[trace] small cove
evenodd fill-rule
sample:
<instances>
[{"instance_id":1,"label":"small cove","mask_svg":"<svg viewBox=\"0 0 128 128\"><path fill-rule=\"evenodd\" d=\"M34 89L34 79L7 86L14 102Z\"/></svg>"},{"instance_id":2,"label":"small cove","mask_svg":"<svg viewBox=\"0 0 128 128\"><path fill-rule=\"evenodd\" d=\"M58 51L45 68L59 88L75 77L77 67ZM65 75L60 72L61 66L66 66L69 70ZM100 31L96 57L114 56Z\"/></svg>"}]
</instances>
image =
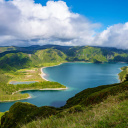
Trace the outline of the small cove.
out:
<instances>
[{"instance_id":1,"label":"small cove","mask_svg":"<svg viewBox=\"0 0 128 128\"><path fill-rule=\"evenodd\" d=\"M32 97L31 99L21 100L21 102L28 102L34 104L39 107L41 106L45 106L45 105L58 107L63 106L66 102L66 100L73 96L77 93L87 88L90 88L95 87L101 85L105 85L109 84L118 83L119 81L118 77L118 73L121 72L120 68L124 66L127 66L128 64L124 63L108 63L102 64L84 63L65 63L59 66L44 68L43 71L46 75L45 78L51 81L56 81L68 87L70 89L66 90L56 91L49 90L41 91L34 90L28 91L24 91L20 93L29 93ZM0 103L0 111L3 112L7 110L9 110L10 106L14 104L16 102L8 102L6 103Z\"/></svg>"}]
</instances>

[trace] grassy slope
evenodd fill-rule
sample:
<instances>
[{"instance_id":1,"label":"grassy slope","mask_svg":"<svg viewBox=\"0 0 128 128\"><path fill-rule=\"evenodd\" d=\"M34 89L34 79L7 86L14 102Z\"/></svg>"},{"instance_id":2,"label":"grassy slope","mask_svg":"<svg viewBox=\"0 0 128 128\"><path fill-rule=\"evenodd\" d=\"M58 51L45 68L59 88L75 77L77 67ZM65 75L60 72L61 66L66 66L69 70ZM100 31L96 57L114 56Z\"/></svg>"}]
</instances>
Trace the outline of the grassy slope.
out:
<instances>
[{"instance_id":1,"label":"grassy slope","mask_svg":"<svg viewBox=\"0 0 128 128\"><path fill-rule=\"evenodd\" d=\"M49 63L53 63L51 64L50 65L55 65L63 62L67 62L66 61L67 56L62 52L60 50L54 49L45 49L43 50L39 50L32 54L23 53L23 52L12 53L8 53L4 55L3 54L0 58L0 66L1 64L0 69L1 69L7 72L8 71L14 71L25 68L31 68L35 67L38 68L43 66L47 66L47 65L49 66Z\"/></svg>"},{"instance_id":2,"label":"grassy slope","mask_svg":"<svg viewBox=\"0 0 128 128\"><path fill-rule=\"evenodd\" d=\"M19 90L35 89L54 88L64 88L66 87L62 85L55 82L54 84L51 82L44 82L45 81L40 77L41 72L39 67L46 66L52 66L58 64L60 64L60 62L64 62L66 57L66 55L60 51L55 49L47 49L45 50L39 50L32 54L28 54L20 52L16 53L10 53L3 55L0 59L1 70L0 79L0 101L9 101L23 99L27 98L30 96L27 94L20 94L20 93L12 95L11 94ZM34 81L43 82L45 83L40 83L36 83L36 87L35 84L25 85L17 85L17 86L6 84L9 83L11 81Z\"/></svg>"},{"instance_id":3,"label":"grassy slope","mask_svg":"<svg viewBox=\"0 0 128 128\"><path fill-rule=\"evenodd\" d=\"M103 62L107 62L107 60L105 56L103 56L103 54L100 48L87 47L83 47L85 48L76 51L76 57L80 60L92 61L91 62L94 60L100 61Z\"/></svg>"},{"instance_id":4,"label":"grassy slope","mask_svg":"<svg viewBox=\"0 0 128 128\"><path fill-rule=\"evenodd\" d=\"M62 52L60 50L54 49L46 49L44 50L39 50L34 54L42 61L40 62L47 63L57 63L65 61L66 57L66 55Z\"/></svg>"},{"instance_id":5,"label":"grassy slope","mask_svg":"<svg viewBox=\"0 0 128 128\"><path fill-rule=\"evenodd\" d=\"M11 53L7 54L2 57L0 57L0 66L1 64L0 68L5 71L12 71L10 70L15 71L18 69L29 67L31 66L31 60L29 58L28 54L27 54L20 52L18 53Z\"/></svg>"},{"instance_id":6,"label":"grassy slope","mask_svg":"<svg viewBox=\"0 0 128 128\"><path fill-rule=\"evenodd\" d=\"M16 51L11 53L11 51L3 54L2 52L0 55L0 61L1 69L7 71L15 71L19 69L26 68L34 67L38 68L44 66L54 65L68 61L80 61L99 62L119 62L121 61L128 62L128 52L124 50L116 50L104 48L91 47L88 46L84 47L72 47L66 50L63 50L61 47L61 50L56 49L52 48L45 49L32 51L29 48L26 54L26 51L27 49L24 51L21 50L20 52Z\"/></svg>"},{"instance_id":7,"label":"grassy slope","mask_svg":"<svg viewBox=\"0 0 128 128\"><path fill-rule=\"evenodd\" d=\"M121 70L122 70L119 74L119 78L121 82L125 81L126 80L126 76L128 73L128 67L126 66L124 67L122 67Z\"/></svg>"},{"instance_id":8,"label":"grassy slope","mask_svg":"<svg viewBox=\"0 0 128 128\"><path fill-rule=\"evenodd\" d=\"M12 81L36 81L41 82L45 81L41 78L40 73L41 75L41 69L39 68L28 68L26 69L22 69L15 71L17 72L12 72L4 73L12 78L10 80L8 83L10 83Z\"/></svg>"},{"instance_id":9,"label":"grassy slope","mask_svg":"<svg viewBox=\"0 0 128 128\"><path fill-rule=\"evenodd\" d=\"M108 48L102 48L94 47L86 46L84 47L73 47L66 51L66 53L68 56L68 60L71 61L82 61L97 62L122 62L122 61L124 62L128 62L128 52L126 51L114 49Z\"/></svg>"},{"instance_id":10,"label":"grassy slope","mask_svg":"<svg viewBox=\"0 0 128 128\"><path fill-rule=\"evenodd\" d=\"M55 114L51 114L52 117L46 116L50 118L44 119L42 121L32 122L32 124L29 124L28 128L33 125L33 123L39 127L45 126L46 124L46 127L61 127L75 126L75 124L77 128L77 126L80 121L81 123L81 128L82 126L86 122L85 120L90 120L90 122L91 122L95 121L87 118L88 116L93 117L95 113L95 111L93 114L92 108L95 108L96 105L101 104L106 101L109 97L117 97L119 94L119 101L117 100L118 101L114 100L117 102L116 107L118 103L119 105L120 100L126 99L128 98L127 93L128 95L128 81L126 81L126 82L118 84L108 85L101 86L94 88L88 90L88 89L85 90L77 94L76 95L76 96L68 100L66 105L64 107L57 109L56 110L56 116L52 116ZM7 113L2 117L2 121L1 123L3 128L20 127L18 126L28 122L31 122L31 120L36 120L41 117L43 118L45 117L41 115L44 113L46 114L45 111L39 111L41 112L37 114L37 110L35 114L34 110L35 111L34 109L30 111L29 112L26 108L28 108L24 103L19 103L21 102L18 103L13 105ZM84 120L76 119L76 113L78 113L78 117L81 119L85 116L85 118ZM107 102L107 105L110 106L110 102L111 101ZM60 124L58 120L61 120L62 118L62 122ZM77 112L80 112L83 111L79 116L79 113ZM74 125L70 125L72 124L73 120L74 121ZM27 117L31 117L30 118L26 118L26 113L27 115ZM55 124L51 122L53 122L54 119ZM118 118L117 119L117 121L120 121ZM24 105L25 109L22 107ZM18 118L17 115L20 115ZM17 104L21 104L17 106ZM99 110L97 106L98 112ZM90 113L86 113L89 112L90 110ZM83 112L84 114L82 117ZM85 125L88 125L88 121L87 124ZM105 120L104 118L103 122ZM81 121L85 122L83 123ZM121 124L123 123L121 122L120 122ZM16 111L11 111L14 110ZM52 110L49 111L48 113ZM71 115L74 114L73 116ZM33 118L36 117L38 118ZM79 103L78 101L79 99Z\"/></svg>"},{"instance_id":11,"label":"grassy slope","mask_svg":"<svg viewBox=\"0 0 128 128\"><path fill-rule=\"evenodd\" d=\"M109 96L107 99L100 103L92 106L81 109L82 112L77 112L65 110L64 112L57 116L54 116L54 115L48 118L43 118L42 120L34 121L26 125L22 126L22 128L62 128L102 128L111 128L109 127L120 128L127 127L128 125L128 103L128 91L126 91L122 93L118 93L118 95L114 96ZM61 114L61 118L60 116Z\"/></svg>"},{"instance_id":12,"label":"grassy slope","mask_svg":"<svg viewBox=\"0 0 128 128\"><path fill-rule=\"evenodd\" d=\"M12 46L8 47L0 47L0 53L7 51L17 50L16 49L16 48Z\"/></svg>"},{"instance_id":13,"label":"grassy slope","mask_svg":"<svg viewBox=\"0 0 128 128\"><path fill-rule=\"evenodd\" d=\"M0 112L0 126L1 124L1 118L4 114L4 112Z\"/></svg>"},{"instance_id":14,"label":"grassy slope","mask_svg":"<svg viewBox=\"0 0 128 128\"><path fill-rule=\"evenodd\" d=\"M12 95L12 92L15 91L16 91L16 87L13 85L8 85L7 83L11 78L3 73L4 72L1 72L0 77L0 101L15 100L24 99L29 97L29 95L27 94L22 94L24 95L20 94L16 94Z\"/></svg>"},{"instance_id":15,"label":"grassy slope","mask_svg":"<svg viewBox=\"0 0 128 128\"><path fill-rule=\"evenodd\" d=\"M75 48L71 48L68 52L66 51L67 56L62 52L58 50L54 49L47 49L36 51L36 52L32 54L20 53L10 53L5 55L0 58L0 64L2 64L2 69L6 71L8 70L12 70L15 71L22 68L48 66L49 66L63 62L67 61L66 60L66 59L71 61L80 60L96 62L94 60L103 62L110 61L124 61L128 62L128 55L126 52L122 51L118 52L119 51L113 51L109 52L107 49L103 50L102 48L84 47L73 47ZM121 90L125 89L124 88L111 88L104 90L103 89L96 91L93 90L91 94L89 94L88 99L81 101L80 104L76 104L79 98L76 98L76 96L74 101L68 100L72 102L66 102L69 103L67 108L72 107L73 107L70 111L73 109L74 110L74 106L71 106L70 104L78 105L75 109L80 109L81 111L81 105L82 105L83 108L83 103L85 104L90 103L94 104L102 101L106 98L111 94L115 93L114 95ZM17 98L18 94L17 95L15 94L10 96L10 92L11 93L18 90L16 89L21 89L25 88L26 85L21 85L24 87L15 87L8 85L2 83L2 89L0 85L0 91L2 95L7 95L11 97L11 96L14 97L8 100L11 100ZM26 74L25 75L22 69L21 72L19 71L15 72L18 73L13 76L13 78L18 75L17 80L20 79L22 80L23 75L24 76L26 77ZM34 89L33 85L31 85L30 84L29 89ZM43 88L41 83L41 87L38 86L39 89ZM7 99L6 97L2 97L3 100ZM18 72L20 72L21 73L21 77L19 74ZM20 63L17 63L17 59L18 61ZM28 72L25 71L25 73L28 73ZM28 95L24 96L27 97L28 97ZM90 101L94 101L95 102L90 102ZM12 71L12 75L14 74ZM126 89L128 88L126 87L125 87ZM6 62L6 66L5 64Z\"/></svg>"}]
</instances>

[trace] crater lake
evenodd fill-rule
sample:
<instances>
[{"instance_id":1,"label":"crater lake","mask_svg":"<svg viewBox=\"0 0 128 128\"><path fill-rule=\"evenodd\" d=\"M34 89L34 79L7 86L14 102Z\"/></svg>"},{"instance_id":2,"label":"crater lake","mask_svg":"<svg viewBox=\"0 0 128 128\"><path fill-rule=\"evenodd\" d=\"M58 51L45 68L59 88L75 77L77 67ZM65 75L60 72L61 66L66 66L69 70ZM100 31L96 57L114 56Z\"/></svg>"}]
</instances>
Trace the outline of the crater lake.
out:
<instances>
[{"instance_id":1,"label":"crater lake","mask_svg":"<svg viewBox=\"0 0 128 128\"><path fill-rule=\"evenodd\" d=\"M100 64L90 63L86 63L80 62L82 63L65 63L58 66L44 68L43 71L46 75L45 78L50 81L55 81L60 83L64 85L69 88L67 90L55 91L39 91L35 90L31 91L24 91L20 93L29 93L32 97L32 98L24 100L19 100L22 102L28 102L35 105L39 107L42 106L49 106L60 107L64 105L68 99L72 97L77 93L83 90L88 88L92 88L97 86L111 84L115 83L119 83L120 81L117 74L121 72L120 68L124 66L127 66L128 64L124 63L108 63ZM0 112L3 112L9 110L9 109L16 101L14 102L10 102L0 103Z\"/></svg>"}]
</instances>

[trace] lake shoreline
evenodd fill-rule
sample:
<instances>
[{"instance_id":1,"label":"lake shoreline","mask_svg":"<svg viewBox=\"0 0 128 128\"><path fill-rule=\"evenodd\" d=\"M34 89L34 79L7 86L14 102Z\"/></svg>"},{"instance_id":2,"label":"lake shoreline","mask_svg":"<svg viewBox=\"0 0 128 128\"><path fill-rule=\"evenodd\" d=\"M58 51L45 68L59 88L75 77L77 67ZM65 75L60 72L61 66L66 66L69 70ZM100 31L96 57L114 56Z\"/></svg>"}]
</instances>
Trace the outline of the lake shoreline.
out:
<instances>
[{"instance_id":1,"label":"lake shoreline","mask_svg":"<svg viewBox=\"0 0 128 128\"><path fill-rule=\"evenodd\" d=\"M12 93L12 95L18 93L18 92L27 91L35 90L44 91L42 90L46 91L53 90L54 91L59 90L57 91L62 90L66 90L69 88L65 87L67 88L51 88L37 89L27 89L19 90L15 92ZM48 81L50 81L45 78L45 76L48 75L43 72L43 70L44 68L51 67L59 66L59 65L67 63L91 63L89 62L79 62L75 61L77 62L67 62L61 63L57 65L52 66L48 66L44 67L40 68L40 74L39 74L43 80ZM32 95L31 97L29 93L29 97L23 99L27 99L32 98ZM12 102L9 100L7 101L0 101L1 102ZM22 99L17 99L19 100L15 100L13 101L24 100ZM119 75L118 73L118 79L120 80ZM120 69L121 71L121 68ZM120 81L120 82L121 82L122 81Z\"/></svg>"},{"instance_id":2,"label":"lake shoreline","mask_svg":"<svg viewBox=\"0 0 128 128\"><path fill-rule=\"evenodd\" d=\"M43 71L44 67L45 68L58 66L66 63L93 63L91 62L78 61L75 61L73 62L64 62L53 66L49 66L43 67L40 69L41 73L40 75L42 78L43 79L47 81L50 81L44 77L48 74L45 74Z\"/></svg>"},{"instance_id":3,"label":"lake shoreline","mask_svg":"<svg viewBox=\"0 0 128 128\"><path fill-rule=\"evenodd\" d=\"M17 101L24 100L32 98L32 97L29 93L29 97L21 99L13 100L8 100L0 101L0 103L4 103Z\"/></svg>"},{"instance_id":4,"label":"lake shoreline","mask_svg":"<svg viewBox=\"0 0 128 128\"><path fill-rule=\"evenodd\" d=\"M41 73L40 75L42 79L47 80L45 81L50 81L44 77L48 74L45 74L43 71L44 67L45 68L58 66L62 64L63 64L65 63L60 63L60 64L52 66L49 66L43 67L40 69Z\"/></svg>"},{"instance_id":5,"label":"lake shoreline","mask_svg":"<svg viewBox=\"0 0 128 128\"><path fill-rule=\"evenodd\" d=\"M66 87L64 88L49 88L37 89L39 88L35 89L27 89L19 90L15 92L12 93L12 95L16 94L20 92L27 91L37 90L38 91L58 91L65 90L69 89ZM28 93L29 96L25 98L18 99L14 100L6 100L0 101L0 103L9 102L18 101L27 99L34 98L29 94ZM42 67L42 68L38 68L40 69L40 73L37 75L40 75L41 78L46 81L50 81L46 79L43 77L46 75L43 71L43 68L47 68L48 67ZM22 82L40 82L38 81L19 81ZM9 84L13 84L14 83L18 81L10 81ZM50 67L54 67L52 66L47 66ZM62 63L60 64L59 65L64 64ZM54 65L57 66L58 66L58 65Z\"/></svg>"},{"instance_id":6,"label":"lake shoreline","mask_svg":"<svg viewBox=\"0 0 128 128\"><path fill-rule=\"evenodd\" d=\"M36 91L34 90L41 91L56 91L67 90L69 88L65 87L67 88L51 88L37 89L26 89L17 91L12 93L12 95L13 95L20 92L27 91L34 91L32 90ZM18 101L28 99L33 98L29 93L29 97L21 99L14 100L10 100L0 101L0 103L9 102Z\"/></svg>"},{"instance_id":7,"label":"lake shoreline","mask_svg":"<svg viewBox=\"0 0 128 128\"><path fill-rule=\"evenodd\" d=\"M60 88L50 88L50 85L48 89L47 86L45 86L44 88L43 86L42 90L39 86L39 88L37 87L36 89L27 87L22 89L22 88L17 91L13 92L13 94L17 94L16 95L20 93L20 91L23 95L24 93L26 94L27 92L27 95L23 97L20 97L14 96L18 99L13 100L13 98L8 98L8 100L6 100L6 99L2 101L1 99L0 101L1 103L5 103L9 102L7 103L11 102L10 103L14 101L16 101L20 102L21 99L21 103L23 99L25 103L26 102L30 102L28 101L32 99L33 100L34 100L36 95L31 95L31 91L33 92L34 90L38 92L36 93L47 93L46 91L48 91L48 93L52 93L52 92L49 91L51 90L55 91L53 93L58 93L58 94L62 92L62 93L65 92L63 93L68 93L68 91L62 91L68 89L68 88L64 87ZM47 68L48 67L43 67L41 68L42 67L38 68L38 75L41 75L39 76L42 80L43 78L40 76L44 73L45 74L44 76L45 78L45 75L50 75L48 74L50 73L46 71L48 70L43 70L43 68ZM86 64L86 61L85 64L84 64L80 64L79 62L76 62L74 63L79 63L79 65L82 66L86 65L85 66L86 67L87 67ZM66 67L63 65L60 64L63 64L68 65L68 63L60 63L59 65L63 66L61 67ZM121 72L121 68L120 67L124 67L122 66L118 67L118 73ZM69 63L73 63L71 65L75 65L73 64L74 62L69 62ZM50 80L49 76L46 76L47 79L48 78ZM47 66L50 67L55 67L53 66ZM54 70L53 74L53 76L55 72ZM118 76L117 80L119 78ZM92 63L91 65L93 66ZM58 66L58 65L54 65L57 66ZM55 80L57 81L56 78ZM117 73L116 75L118 75ZM68 86L68 84L66 85ZM103 85L102 83L101 85ZM69 89L69 91L71 90ZM99 65L100 67L100 64ZM43 91L45 92L42 92ZM69 87L70 88L70 86Z\"/></svg>"}]
</instances>

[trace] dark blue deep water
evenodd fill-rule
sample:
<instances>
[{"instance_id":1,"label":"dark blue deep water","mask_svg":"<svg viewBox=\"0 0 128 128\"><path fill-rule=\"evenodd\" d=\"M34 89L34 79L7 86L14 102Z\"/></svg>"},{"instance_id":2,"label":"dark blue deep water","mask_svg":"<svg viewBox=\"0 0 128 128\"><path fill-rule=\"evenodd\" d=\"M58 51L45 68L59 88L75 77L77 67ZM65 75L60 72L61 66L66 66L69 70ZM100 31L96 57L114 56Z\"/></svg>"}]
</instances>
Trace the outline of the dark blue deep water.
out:
<instances>
[{"instance_id":1,"label":"dark blue deep water","mask_svg":"<svg viewBox=\"0 0 128 128\"><path fill-rule=\"evenodd\" d=\"M69 98L74 96L77 93L87 88L90 88L95 87L101 85L105 85L109 84L118 83L119 81L118 77L118 73L121 72L120 68L128 65L125 63L108 63L102 64L84 63L66 63L58 66L50 67L43 69L43 71L47 74L45 78L51 81L56 81L68 87L70 89L63 91L25 91L21 93L29 93L33 98L25 100L21 100L21 102L28 102L36 105L37 106L43 106L47 105L48 106L52 106L59 107L64 105ZM3 112L7 110L9 110L10 106L14 104L16 102L9 102L7 103L0 103L0 111Z\"/></svg>"}]
</instances>

